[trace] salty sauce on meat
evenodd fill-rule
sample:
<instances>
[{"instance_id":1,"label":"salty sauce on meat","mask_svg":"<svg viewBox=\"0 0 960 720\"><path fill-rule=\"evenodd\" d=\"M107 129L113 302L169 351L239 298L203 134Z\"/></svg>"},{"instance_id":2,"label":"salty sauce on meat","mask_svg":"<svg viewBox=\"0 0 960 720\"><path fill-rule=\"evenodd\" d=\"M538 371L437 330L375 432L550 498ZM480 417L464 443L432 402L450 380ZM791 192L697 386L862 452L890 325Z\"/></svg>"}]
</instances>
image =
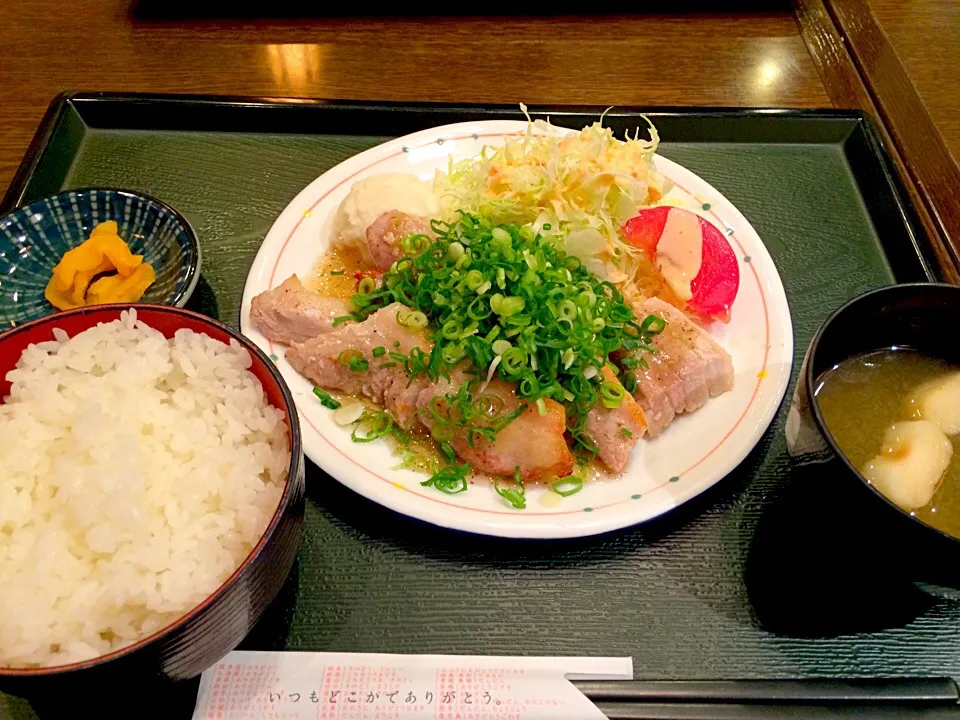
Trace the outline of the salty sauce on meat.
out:
<instances>
[{"instance_id":1,"label":"salty sauce on meat","mask_svg":"<svg viewBox=\"0 0 960 720\"><path fill-rule=\"evenodd\" d=\"M304 341L332 330L335 318L349 313L348 302L335 298L323 297L304 286L297 276L293 275L276 288L257 295L251 302L251 321L257 329L272 341L287 344Z\"/></svg>"},{"instance_id":2,"label":"salty sauce on meat","mask_svg":"<svg viewBox=\"0 0 960 720\"><path fill-rule=\"evenodd\" d=\"M369 270L368 266L364 263L360 253L354 246L343 246L335 245L321 257L306 284L312 290L321 296L341 299L348 302L356 290L358 281L357 276Z\"/></svg>"}]
</instances>

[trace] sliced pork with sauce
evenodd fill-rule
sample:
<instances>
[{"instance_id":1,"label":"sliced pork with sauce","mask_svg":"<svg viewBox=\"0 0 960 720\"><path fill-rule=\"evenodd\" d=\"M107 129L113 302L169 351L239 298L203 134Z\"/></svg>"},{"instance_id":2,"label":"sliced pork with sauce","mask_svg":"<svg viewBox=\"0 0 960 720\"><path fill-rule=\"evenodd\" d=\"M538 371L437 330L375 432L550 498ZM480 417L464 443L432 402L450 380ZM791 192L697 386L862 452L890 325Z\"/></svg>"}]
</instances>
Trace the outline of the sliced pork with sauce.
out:
<instances>
[{"instance_id":1,"label":"sliced pork with sauce","mask_svg":"<svg viewBox=\"0 0 960 720\"><path fill-rule=\"evenodd\" d=\"M732 361L729 355L705 330L689 319L679 310L659 299L651 298L634 306L635 315L642 320L652 313L667 321L663 332L654 337L653 344L658 352L644 356L648 367L636 369L637 388L634 395L646 416L649 436L654 437L661 433L677 414L695 411L704 405L708 400L732 389L734 377Z\"/></svg>"},{"instance_id":2,"label":"sliced pork with sauce","mask_svg":"<svg viewBox=\"0 0 960 720\"><path fill-rule=\"evenodd\" d=\"M515 386L495 377L482 391L478 388L472 394L482 402L497 398L493 403L498 415L508 414L526 405L524 412L496 434L492 442L476 435L472 447L464 430L450 439L457 456L471 464L475 471L512 478L517 468L523 481L534 481L550 477L565 477L573 471L574 459L565 439L566 417L564 407L551 400L545 400L546 414L541 416L535 406L518 398L513 390ZM442 380L423 389L418 399L419 417L429 428L434 421L429 407L435 397L456 393L462 383L471 379L463 373L453 373L450 380ZM445 411L447 406L446 400L439 403L441 411Z\"/></svg>"},{"instance_id":3,"label":"sliced pork with sauce","mask_svg":"<svg viewBox=\"0 0 960 720\"><path fill-rule=\"evenodd\" d=\"M447 412L450 395L475 377L459 370L435 382L421 374L411 379L403 363L389 356L392 351L407 356L416 348L428 355L433 347L426 331L407 328L398 323L398 314L409 310L397 302L372 314L365 321L333 327L334 318L350 313L347 301L322 297L304 287L295 274L276 289L258 295L251 304L251 318L255 326L272 340L290 345L286 355L293 368L320 387L366 397L383 406L404 429L420 424L429 428L436 423L430 407ZM652 340L657 352L645 355L646 366L635 368L637 384L633 397L628 394L617 408L606 408L599 402L588 414L585 433L598 449L598 457L614 474L625 470L635 446L645 434L655 438L681 413L696 411L711 398L733 388L733 366L729 355L701 328L669 303L653 298L633 306L638 319L654 314L666 320L666 328ZM574 459L566 440L566 417L563 405L545 399L545 414L515 395L515 386L496 378L472 392L492 405L490 416L495 419L525 407L521 414L497 432L492 441L474 433L472 444L463 428L457 428L449 441L457 455L479 472L512 478L517 469L523 482L566 476L573 471ZM412 234L433 236L428 221L396 211L388 211L366 229L366 242L377 270L386 271L403 253L402 240ZM618 381L613 368L609 366L602 371L605 381ZM374 348L385 348L380 357L373 357Z\"/></svg>"},{"instance_id":4,"label":"sliced pork with sauce","mask_svg":"<svg viewBox=\"0 0 960 720\"><path fill-rule=\"evenodd\" d=\"M362 322L347 325L301 343L294 343L287 351L286 358L293 368L320 387L366 397L381 405L406 429L414 425L418 416L430 427L429 403L435 396L458 392L461 383L470 379L465 373L454 373L452 378L433 383L424 375L409 377L403 365L389 356L390 351L408 355L415 347L428 354L433 346L424 331L411 330L397 323L397 313L407 308L396 302L376 312ZM524 413L498 432L492 442L478 437L471 446L464 431L451 438L451 444L459 457L471 463L476 471L511 477L518 466L523 480L535 480L549 476L563 477L573 471L573 459L564 437L566 418L563 406L546 400L546 415L516 397L512 386L495 378L481 394L499 398L497 414L508 414L522 405L529 405ZM367 368L357 371L344 363L352 356L366 360ZM385 353L379 357L372 356L376 347L385 347Z\"/></svg>"},{"instance_id":5,"label":"sliced pork with sauce","mask_svg":"<svg viewBox=\"0 0 960 720\"><path fill-rule=\"evenodd\" d=\"M251 302L251 322L265 336L276 343L289 344L304 341L332 330L335 317L349 314L350 310L347 301L321 296L304 286L296 275L292 275L279 286L255 296Z\"/></svg>"},{"instance_id":6,"label":"sliced pork with sauce","mask_svg":"<svg viewBox=\"0 0 960 720\"><path fill-rule=\"evenodd\" d=\"M645 432L647 424L644 412L638 405L635 399L627 394L617 408L607 408L599 401L590 411L587 417L586 434L599 449L598 458L612 471L617 474L625 469L629 461L632 450ZM616 375L609 365L602 370L605 381L619 382Z\"/></svg>"},{"instance_id":7,"label":"sliced pork with sauce","mask_svg":"<svg viewBox=\"0 0 960 720\"><path fill-rule=\"evenodd\" d=\"M637 388L633 394L646 415L647 431L650 437L656 437L669 425L684 406L684 386L681 378L668 362L667 358L656 352L643 356L648 367L636 370Z\"/></svg>"},{"instance_id":8,"label":"sliced pork with sauce","mask_svg":"<svg viewBox=\"0 0 960 720\"><path fill-rule=\"evenodd\" d=\"M375 265L379 270L386 271L403 253L400 241L409 236L422 234L432 238L434 235L427 220L393 210L383 214L366 229L366 237L369 251Z\"/></svg>"},{"instance_id":9,"label":"sliced pork with sauce","mask_svg":"<svg viewBox=\"0 0 960 720\"><path fill-rule=\"evenodd\" d=\"M528 404L523 414L497 433L493 442L480 438L470 448L465 437L454 437L453 446L459 457L471 463L475 470L501 476L512 477L517 468L523 481L534 481L555 476L566 477L573 472L574 459L565 441L566 417L563 406L551 400L545 399L546 413L542 417L534 405ZM506 401L511 397L515 403L519 403L509 386L501 387L492 383L487 392L494 391Z\"/></svg>"},{"instance_id":10,"label":"sliced pork with sauce","mask_svg":"<svg viewBox=\"0 0 960 720\"><path fill-rule=\"evenodd\" d=\"M295 370L319 387L366 397L383 406L405 429L414 421L419 392L430 382L425 376L418 376L411 381L402 363L390 358L389 353L395 352L407 355L416 347L428 354L432 345L424 331L406 328L397 322L397 313L408 309L398 303L394 303L375 312L362 322L345 325L301 343L292 344L286 354L286 359ZM367 369L358 371L350 368L344 361L349 359L351 352L358 353L367 363ZM373 350L378 347L385 347L385 354L380 357L373 357Z\"/></svg>"}]
</instances>

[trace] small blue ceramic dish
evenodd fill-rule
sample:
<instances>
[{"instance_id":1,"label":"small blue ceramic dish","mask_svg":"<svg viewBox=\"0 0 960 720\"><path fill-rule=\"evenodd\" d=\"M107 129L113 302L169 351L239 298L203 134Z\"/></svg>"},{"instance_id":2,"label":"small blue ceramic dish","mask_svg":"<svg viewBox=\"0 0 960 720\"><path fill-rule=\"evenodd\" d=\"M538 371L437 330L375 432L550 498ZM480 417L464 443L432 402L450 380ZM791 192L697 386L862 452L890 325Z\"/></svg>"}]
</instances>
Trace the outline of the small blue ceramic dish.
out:
<instances>
[{"instance_id":1,"label":"small blue ceramic dish","mask_svg":"<svg viewBox=\"0 0 960 720\"><path fill-rule=\"evenodd\" d=\"M157 279L146 291L140 302L183 307L196 287L200 271L200 249L196 235L187 220L173 208L154 198L118 189L87 188L67 191L36 201L0 218L0 331L58 311L44 298L44 291L55 267L66 252L84 242L96 224L111 220L118 222L119 234L134 254L139 254L153 266Z\"/></svg>"}]
</instances>

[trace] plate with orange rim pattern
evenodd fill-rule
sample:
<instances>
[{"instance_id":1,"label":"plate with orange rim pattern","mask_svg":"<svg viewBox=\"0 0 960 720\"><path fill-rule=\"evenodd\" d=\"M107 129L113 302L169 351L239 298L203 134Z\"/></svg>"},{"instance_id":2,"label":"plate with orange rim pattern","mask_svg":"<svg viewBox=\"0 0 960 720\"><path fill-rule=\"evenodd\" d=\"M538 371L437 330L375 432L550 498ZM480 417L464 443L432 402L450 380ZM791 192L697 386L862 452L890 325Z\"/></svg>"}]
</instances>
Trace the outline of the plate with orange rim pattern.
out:
<instances>
[{"instance_id":1,"label":"plate with orange rim pattern","mask_svg":"<svg viewBox=\"0 0 960 720\"><path fill-rule=\"evenodd\" d=\"M659 155L655 159L656 169L674 184L664 201L699 213L724 232L740 262L740 288L728 323L713 322L707 330L732 357L736 379L732 391L711 400L697 412L679 416L658 438L640 440L623 475L587 481L578 493L563 498L546 486L528 486L526 509L516 510L494 492L490 481L476 477L466 492L451 496L421 485L424 473L397 467L400 461L385 442L356 444L312 393L313 386L285 361L283 346L267 340L250 322L251 298L280 284L293 273L308 277L331 244L333 218L355 181L383 172L409 173L430 181L437 170L446 170L449 161L476 156L485 145L501 145L506 137L526 132L527 122L498 120L461 123L428 129L378 145L337 165L304 188L276 220L262 244L246 280L241 311L241 330L274 359L297 400L306 455L330 476L364 496L395 511L443 527L492 536L547 539L588 536L638 524L661 515L705 491L733 470L761 439L780 405L792 370L793 336L790 314L781 280L761 239L740 212L714 188L687 169Z\"/></svg>"}]
</instances>

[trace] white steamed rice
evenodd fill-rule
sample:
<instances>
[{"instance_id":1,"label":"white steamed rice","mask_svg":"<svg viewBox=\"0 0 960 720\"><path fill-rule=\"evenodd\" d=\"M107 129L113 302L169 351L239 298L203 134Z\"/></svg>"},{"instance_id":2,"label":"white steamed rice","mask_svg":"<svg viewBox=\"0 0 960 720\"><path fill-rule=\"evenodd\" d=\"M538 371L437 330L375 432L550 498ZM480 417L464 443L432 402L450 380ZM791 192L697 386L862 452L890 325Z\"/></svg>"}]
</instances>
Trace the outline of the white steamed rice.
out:
<instances>
[{"instance_id":1,"label":"white steamed rice","mask_svg":"<svg viewBox=\"0 0 960 720\"><path fill-rule=\"evenodd\" d=\"M53 666L93 658L132 644L173 622L205 599L231 575L257 543L278 506L289 461L289 440L282 412L268 404L262 386L250 371L251 355L234 341L229 345L183 328L170 340L138 320L132 309L113 322L99 325L71 338L56 329L56 341L29 346L8 378L13 386L0 411L0 667Z\"/></svg>"}]
</instances>

